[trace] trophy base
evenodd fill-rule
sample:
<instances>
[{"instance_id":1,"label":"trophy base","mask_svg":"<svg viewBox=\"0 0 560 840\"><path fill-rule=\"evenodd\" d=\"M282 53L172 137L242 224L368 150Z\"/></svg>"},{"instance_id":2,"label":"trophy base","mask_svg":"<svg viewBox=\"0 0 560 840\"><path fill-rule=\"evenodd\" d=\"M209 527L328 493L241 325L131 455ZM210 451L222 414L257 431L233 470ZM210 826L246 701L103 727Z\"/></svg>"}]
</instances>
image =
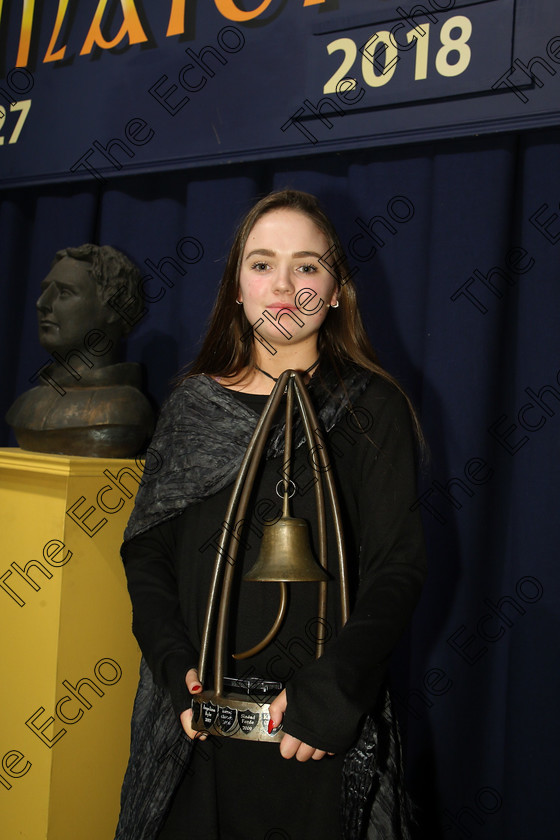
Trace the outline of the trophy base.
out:
<instances>
[{"instance_id":1,"label":"trophy base","mask_svg":"<svg viewBox=\"0 0 560 840\"><path fill-rule=\"evenodd\" d=\"M259 694L257 699L255 695L250 695L239 692L225 692L219 695L212 691L205 691L192 698L193 717L192 726L197 732L249 741L278 742L283 738L282 725L268 733L268 726L270 718L269 706L278 693Z\"/></svg>"}]
</instances>

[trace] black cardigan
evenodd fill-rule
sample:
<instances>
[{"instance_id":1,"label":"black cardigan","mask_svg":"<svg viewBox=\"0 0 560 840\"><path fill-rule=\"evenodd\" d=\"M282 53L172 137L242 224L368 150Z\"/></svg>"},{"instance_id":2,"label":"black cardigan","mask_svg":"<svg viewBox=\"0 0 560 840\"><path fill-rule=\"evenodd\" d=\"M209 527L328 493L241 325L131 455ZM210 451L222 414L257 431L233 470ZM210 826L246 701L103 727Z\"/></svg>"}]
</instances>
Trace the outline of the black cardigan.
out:
<instances>
[{"instance_id":1,"label":"black cardigan","mask_svg":"<svg viewBox=\"0 0 560 840\"><path fill-rule=\"evenodd\" d=\"M329 448L343 514L345 536L354 600L349 621L341 632L336 587L338 574L333 532L328 529L329 572L328 642L324 656L314 660L315 619L317 590L314 584L291 585L291 607L277 640L251 661L251 674L287 681L288 703L283 729L315 747L335 752L346 751L356 739L360 718L373 707L390 655L412 615L426 573L420 517L410 510L416 496L413 442L408 406L399 391L379 377L373 377L363 394L354 402L354 415L347 414L328 434ZM191 704L184 677L187 670L196 666L209 582L216 552L215 546L231 490L231 485L124 544L123 555L134 612L133 629L156 682L168 690L178 715ZM274 490L281 475L282 458L267 459L255 485L249 516L240 538L239 565L247 571L257 557L263 526L280 515L280 500ZM237 651L249 648L265 634L274 619L278 596L275 584L242 583L234 645ZM299 447L292 460L291 471L298 489L292 500L292 515L308 519L315 537L313 481L317 480L306 447ZM231 391L232 396L260 414L267 397ZM231 659L228 674L240 676L248 673L248 664Z\"/></svg>"}]
</instances>

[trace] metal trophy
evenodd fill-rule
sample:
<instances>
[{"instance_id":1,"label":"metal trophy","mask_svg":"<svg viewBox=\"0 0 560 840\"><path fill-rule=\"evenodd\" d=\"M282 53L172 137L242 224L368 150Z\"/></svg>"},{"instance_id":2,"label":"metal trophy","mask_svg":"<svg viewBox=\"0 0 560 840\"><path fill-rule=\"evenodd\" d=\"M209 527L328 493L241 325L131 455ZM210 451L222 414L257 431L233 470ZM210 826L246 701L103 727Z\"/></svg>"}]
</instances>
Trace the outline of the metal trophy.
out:
<instances>
[{"instance_id":1,"label":"metal trophy","mask_svg":"<svg viewBox=\"0 0 560 840\"><path fill-rule=\"evenodd\" d=\"M272 423L283 395L287 393L283 480L283 514L276 523L265 526L258 559L243 580L277 582L280 586L280 602L276 619L266 636L248 651L232 654L235 659L247 659L264 649L278 633L286 612L288 600L287 584L315 580L318 584L318 636L316 642L316 659L323 653L327 603L327 546L324 493L326 488L334 523L339 565L341 615L342 625L347 621L349 606L346 562L340 512L329 459L318 433L318 420L300 374L288 369L279 378L265 406L244 456L230 499L217 553L205 617L198 671L200 681L204 684L210 652L211 639L214 639L214 687L193 697L193 727L200 732L249 740L276 742L282 739L281 725L268 734L269 705L282 689L282 684L256 678L236 679L225 676L228 615L239 540L234 538L235 524L244 518L257 471ZM317 514L319 564L312 556L306 520L289 516L290 467L292 452L294 393L296 397L309 451L318 454L320 462L319 479L315 484Z\"/></svg>"}]
</instances>

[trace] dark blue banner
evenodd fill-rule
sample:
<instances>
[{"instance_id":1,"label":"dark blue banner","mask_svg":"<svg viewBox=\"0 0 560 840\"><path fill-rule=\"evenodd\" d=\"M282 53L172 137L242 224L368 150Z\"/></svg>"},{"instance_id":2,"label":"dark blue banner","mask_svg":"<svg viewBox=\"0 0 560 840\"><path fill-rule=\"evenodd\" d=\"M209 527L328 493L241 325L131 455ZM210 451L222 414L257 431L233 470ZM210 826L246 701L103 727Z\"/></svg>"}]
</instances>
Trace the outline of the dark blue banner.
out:
<instances>
[{"instance_id":1,"label":"dark blue banner","mask_svg":"<svg viewBox=\"0 0 560 840\"><path fill-rule=\"evenodd\" d=\"M380 0L261 0L217 0L193 3L182 0L44 0L11 0L0 5L0 185L9 185L87 178L103 182L112 175L383 145L558 124L560 111L560 6L542 0L427 0L423 4Z\"/></svg>"}]
</instances>

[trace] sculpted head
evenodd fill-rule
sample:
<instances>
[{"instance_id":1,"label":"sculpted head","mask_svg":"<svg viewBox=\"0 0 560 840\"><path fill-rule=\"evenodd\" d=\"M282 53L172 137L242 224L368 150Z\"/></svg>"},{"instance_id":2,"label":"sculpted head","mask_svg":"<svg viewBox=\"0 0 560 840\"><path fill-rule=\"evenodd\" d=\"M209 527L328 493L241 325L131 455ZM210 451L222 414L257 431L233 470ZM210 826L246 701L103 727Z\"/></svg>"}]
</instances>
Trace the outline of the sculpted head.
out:
<instances>
[{"instance_id":1,"label":"sculpted head","mask_svg":"<svg viewBox=\"0 0 560 840\"><path fill-rule=\"evenodd\" d=\"M54 351L63 354L82 348L85 336L92 330L101 331L116 346L120 338L128 333L137 316L142 310L143 299L140 282L141 276L137 267L123 254L110 246L101 246L86 244L76 248L66 248L56 253L50 272L41 284L41 293L36 303L38 314L40 343L50 354ZM133 301L127 308L128 322L121 317L123 301ZM121 306L111 306L111 299L117 295ZM105 365L115 359L106 358Z\"/></svg>"}]
</instances>

